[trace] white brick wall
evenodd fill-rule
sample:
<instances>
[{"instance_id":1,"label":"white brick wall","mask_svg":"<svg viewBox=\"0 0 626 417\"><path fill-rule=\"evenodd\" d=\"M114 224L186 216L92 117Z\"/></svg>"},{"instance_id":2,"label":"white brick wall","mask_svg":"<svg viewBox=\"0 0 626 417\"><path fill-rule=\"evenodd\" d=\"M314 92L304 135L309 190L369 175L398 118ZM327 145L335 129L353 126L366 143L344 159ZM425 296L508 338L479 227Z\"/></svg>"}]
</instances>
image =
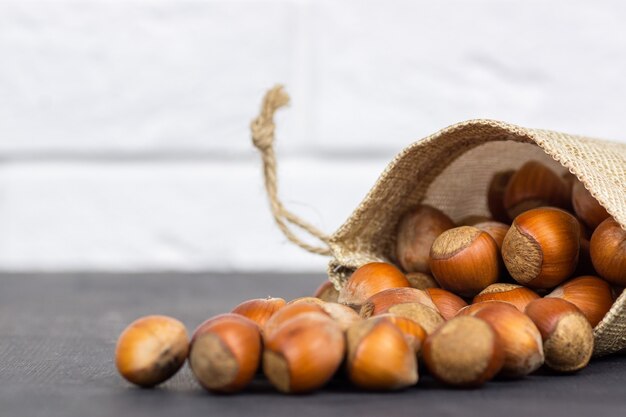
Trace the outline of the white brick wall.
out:
<instances>
[{"instance_id":1,"label":"white brick wall","mask_svg":"<svg viewBox=\"0 0 626 417\"><path fill-rule=\"evenodd\" d=\"M323 270L326 260L292 247L274 228L263 190L258 158L249 141L248 124L257 111L263 91L276 82L285 83L293 99L291 108L279 115L280 190L289 207L330 233L356 206L390 158L405 145L451 123L474 117L489 117L526 125L625 140L626 75L626 3L618 1L507 1L503 0L353 1L204 1L154 0L115 2L103 0L29 2L21 0L0 1L0 269L24 270L113 269Z\"/></svg>"}]
</instances>

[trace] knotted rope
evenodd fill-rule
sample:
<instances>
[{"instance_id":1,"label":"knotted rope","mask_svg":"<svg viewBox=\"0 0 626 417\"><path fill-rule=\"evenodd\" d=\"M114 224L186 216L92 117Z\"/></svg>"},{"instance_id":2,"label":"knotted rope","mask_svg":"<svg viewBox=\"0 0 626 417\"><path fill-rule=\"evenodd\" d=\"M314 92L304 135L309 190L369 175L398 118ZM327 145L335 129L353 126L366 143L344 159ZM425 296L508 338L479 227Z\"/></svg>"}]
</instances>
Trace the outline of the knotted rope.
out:
<instances>
[{"instance_id":1,"label":"knotted rope","mask_svg":"<svg viewBox=\"0 0 626 417\"><path fill-rule=\"evenodd\" d=\"M274 219L285 236L293 243L310 252L322 255L331 255L328 243L330 237L286 209L278 197L277 184L277 166L273 144L274 144L275 134L274 114L280 108L288 104L290 98L281 85L277 85L265 94L259 116L251 122L252 141L256 148L261 152L262 156L265 185ZM323 243L321 246L310 245L302 240L290 229L289 224L296 226L305 231Z\"/></svg>"}]
</instances>

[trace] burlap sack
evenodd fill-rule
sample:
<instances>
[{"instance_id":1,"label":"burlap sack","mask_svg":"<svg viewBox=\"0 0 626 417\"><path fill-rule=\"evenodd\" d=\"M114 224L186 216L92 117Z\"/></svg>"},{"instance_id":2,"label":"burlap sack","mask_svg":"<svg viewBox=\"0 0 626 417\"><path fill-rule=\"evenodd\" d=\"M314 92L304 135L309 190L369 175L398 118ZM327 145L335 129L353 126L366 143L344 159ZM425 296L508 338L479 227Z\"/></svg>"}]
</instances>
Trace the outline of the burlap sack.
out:
<instances>
[{"instance_id":1,"label":"burlap sack","mask_svg":"<svg viewBox=\"0 0 626 417\"><path fill-rule=\"evenodd\" d=\"M340 228L330 236L323 233L285 209L278 198L276 186L276 164L273 147L274 133L273 113L280 107L287 104L289 97L278 85L268 92L264 99L261 114L251 123L253 142L263 154L265 180L272 211L279 227L291 241L311 252L331 256L328 271L330 280L339 288L356 268L370 261L394 261L396 228L401 215L408 209L420 203L429 204L442 210L456 221L468 215L489 215L486 205L486 188L494 172L516 168L531 159L542 161L560 173L568 170L577 176L606 210L626 229L626 145L602 140L544 130L525 128L493 120L472 120L453 125L408 146L393 159L364 199ZM626 348L626 296L624 291L600 324L594 329L596 342L594 355L601 356ZM290 230L290 225L302 228L321 241L321 246L308 245Z\"/></svg>"}]
</instances>

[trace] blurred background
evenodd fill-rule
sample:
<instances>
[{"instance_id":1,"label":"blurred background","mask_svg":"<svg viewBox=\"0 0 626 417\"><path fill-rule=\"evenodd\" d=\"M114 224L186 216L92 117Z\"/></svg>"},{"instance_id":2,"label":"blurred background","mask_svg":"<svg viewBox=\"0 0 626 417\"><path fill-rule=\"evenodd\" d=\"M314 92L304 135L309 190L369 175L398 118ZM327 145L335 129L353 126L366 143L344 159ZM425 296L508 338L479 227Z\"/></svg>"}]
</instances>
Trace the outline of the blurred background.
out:
<instances>
[{"instance_id":1,"label":"blurred background","mask_svg":"<svg viewBox=\"0 0 626 417\"><path fill-rule=\"evenodd\" d=\"M405 146L448 125L470 118L493 118L523 125L626 141L626 3L622 1L457 0L387 1L226 0L46 1L0 0L0 270L13 271L203 271L324 271L327 260L290 245L274 225L263 187L260 160L250 141L249 122L257 114L263 93L276 83L283 83L292 97L291 106L278 114L279 191L288 208L329 233L339 227L368 191L391 158Z\"/></svg>"}]
</instances>

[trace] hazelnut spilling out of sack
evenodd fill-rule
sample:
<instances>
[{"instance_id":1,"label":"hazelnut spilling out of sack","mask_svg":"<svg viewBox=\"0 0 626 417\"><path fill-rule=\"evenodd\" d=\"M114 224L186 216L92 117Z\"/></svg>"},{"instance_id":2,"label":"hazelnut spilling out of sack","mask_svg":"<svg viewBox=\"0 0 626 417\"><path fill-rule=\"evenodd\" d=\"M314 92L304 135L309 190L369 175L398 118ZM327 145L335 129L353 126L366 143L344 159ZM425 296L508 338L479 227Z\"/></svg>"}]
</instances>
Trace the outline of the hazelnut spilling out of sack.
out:
<instances>
[{"instance_id":1,"label":"hazelnut spilling out of sack","mask_svg":"<svg viewBox=\"0 0 626 417\"><path fill-rule=\"evenodd\" d=\"M425 194L406 200L393 195L394 165L389 168L367 198L383 195L385 212L375 217L369 211L374 203L368 200L331 239L290 212L281 204L272 204L273 214L290 240L313 253L333 256L329 270L329 282L322 283L314 294L289 301L278 298L248 300L200 325L188 343L185 327L178 321L160 316L135 321L121 334L115 359L122 377L140 386L155 386L174 375L186 359L200 386L211 392L232 393L246 389L252 382L263 378L282 394L308 393L322 388L332 380L364 390L389 391L419 387L422 373L449 387L480 387L494 378L519 379L544 368L563 373L581 372L595 356L611 353L626 346L604 338L602 330L626 321L622 314L606 314L625 301L619 297L626 283L626 231L623 227L626 193L613 193L618 200L600 199L580 173L569 175L556 163L522 157L506 169L494 168L471 199L485 210L471 213ZM272 147L274 112L289 100L281 88L274 88L265 98L262 115L252 123L254 143L264 154L266 180L271 199L276 203L275 164ZM475 138L492 129L493 141L524 141L519 129L476 122L455 129L470 129ZM469 183L437 174L429 180L430 190L449 189L461 203ZM322 242L321 247L305 243L289 231L287 223L304 229ZM438 135L453 135L459 131L451 128ZM625 177L625 164L616 164ZM526 147L534 137L527 132Z\"/></svg>"}]
</instances>

